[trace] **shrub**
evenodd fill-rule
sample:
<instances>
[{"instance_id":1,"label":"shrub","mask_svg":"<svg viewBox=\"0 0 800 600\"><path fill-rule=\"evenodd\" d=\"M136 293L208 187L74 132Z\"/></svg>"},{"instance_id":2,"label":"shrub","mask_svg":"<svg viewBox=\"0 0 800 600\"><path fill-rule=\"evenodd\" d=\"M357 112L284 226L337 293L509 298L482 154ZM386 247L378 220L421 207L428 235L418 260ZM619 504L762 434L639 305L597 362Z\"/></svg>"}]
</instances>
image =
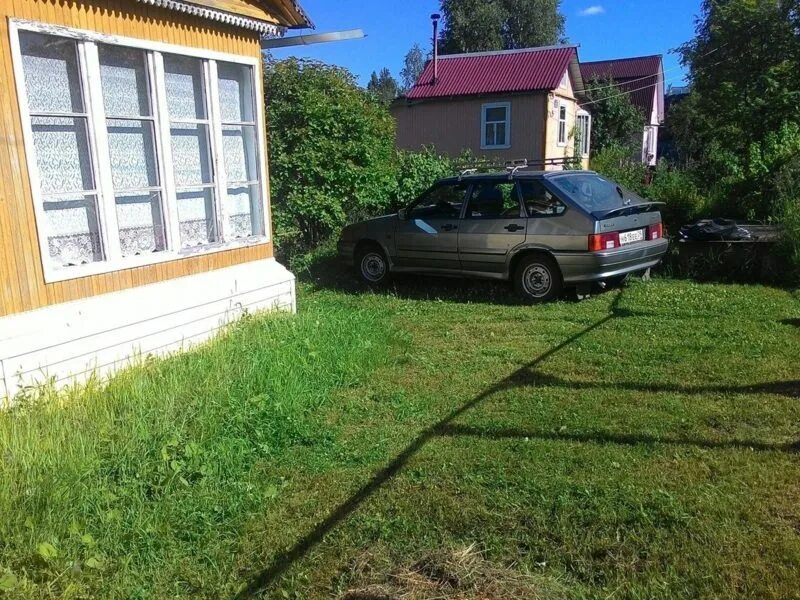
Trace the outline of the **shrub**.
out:
<instances>
[{"instance_id":1,"label":"shrub","mask_svg":"<svg viewBox=\"0 0 800 600\"><path fill-rule=\"evenodd\" d=\"M709 199L702 194L691 173L677 168L664 161L660 162L655 170L651 173L648 167L631 158L628 149L618 145L613 145L597 153L592 160L592 168L598 172L642 196L654 201L665 202L666 206L661 210L664 222L669 231L676 231L683 225L705 215L708 209ZM649 178L652 184L646 184Z\"/></svg>"},{"instance_id":2,"label":"shrub","mask_svg":"<svg viewBox=\"0 0 800 600\"><path fill-rule=\"evenodd\" d=\"M353 76L346 70L313 61L292 59L265 64L265 90L269 123L272 208L276 232L276 240L283 251L314 246L344 224L348 214L357 211L375 211L382 208L395 184L393 169L394 151L394 124L387 110L358 86Z\"/></svg>"}]
</instances>

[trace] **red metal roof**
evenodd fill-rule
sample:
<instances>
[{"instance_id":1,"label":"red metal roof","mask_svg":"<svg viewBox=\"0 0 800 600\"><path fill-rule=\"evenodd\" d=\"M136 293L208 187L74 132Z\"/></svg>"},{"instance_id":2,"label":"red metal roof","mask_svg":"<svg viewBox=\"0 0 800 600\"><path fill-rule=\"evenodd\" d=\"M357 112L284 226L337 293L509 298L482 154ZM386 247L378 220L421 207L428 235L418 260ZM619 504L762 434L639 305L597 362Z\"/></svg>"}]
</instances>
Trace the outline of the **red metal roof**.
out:
<instances>
[{"instance_id":1,"label":"red metal roof","mask_svg":"<svg viewBox=\"0 0 800 600\"><path fill-rule=\"evenodd\" d=\"M558 87L570 62L577 59L577 52L574 46L555 47L441 56L439 60L437 82L433 84L433 60L428 63L418 81L405 97L411 100L457 96L552 90Z\"/></svg>"},{"instance_id":2,"label":"red metal roof","mask_svg":"<svg viewBox=\"0 0 800 600\"><path fill-rule=\"evenodd\" d=\"M662 59L660 55L649 56L580 63L581 73L586 84L595 79L601 81L610 78L617 84L617 88L620 92L628 94L633 105L638 107L644 112L645 118L649 119L653 110L654 90L660 83L663 87L663 76L659 82L659 76L662 72Z\"/></svg>"}]
</instances>

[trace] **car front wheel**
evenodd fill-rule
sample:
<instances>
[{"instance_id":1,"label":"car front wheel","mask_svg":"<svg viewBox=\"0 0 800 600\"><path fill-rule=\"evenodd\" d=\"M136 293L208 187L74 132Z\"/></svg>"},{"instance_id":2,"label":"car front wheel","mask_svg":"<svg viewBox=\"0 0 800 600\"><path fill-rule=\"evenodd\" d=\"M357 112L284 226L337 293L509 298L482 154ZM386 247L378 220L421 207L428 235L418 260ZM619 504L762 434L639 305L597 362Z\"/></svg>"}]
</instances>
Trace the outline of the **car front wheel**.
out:
<instances>
[{"instance_id":1,"label":"car front wheel","mask_svg":"<svg viewBox=\"0 0 800 600\"><path fill-rule=\"evenodd\" d=\"M357 253L355 264L357 275L366 283L372 286L381 286L388 282L390 277L389 264L385 254L379 246L371 244L360 249Z\"/></svg>"},{"instance_id":2,"label":"car front wheel","mask_svg":"<svg viewBox=\"0 0 800 600\"><path fill-rule=\"evenodd\" d=\"M539 303L551 301L559 296L562 290L561 273L554 259L546 255L537 255L522 258L515 271L514 280L516 290L523 300L533 303Z\"/></svg>"}]
</instances>

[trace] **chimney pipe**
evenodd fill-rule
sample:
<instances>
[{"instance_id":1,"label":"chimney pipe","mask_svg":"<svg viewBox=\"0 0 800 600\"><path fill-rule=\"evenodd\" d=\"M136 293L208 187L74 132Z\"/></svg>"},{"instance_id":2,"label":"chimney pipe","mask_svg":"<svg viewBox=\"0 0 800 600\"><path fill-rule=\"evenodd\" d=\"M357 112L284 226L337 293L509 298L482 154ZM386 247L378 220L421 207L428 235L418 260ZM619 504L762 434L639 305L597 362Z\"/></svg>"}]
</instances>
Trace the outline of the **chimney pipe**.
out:
<instances>
[{"instance_id":1,"label":"chimney pipe","mask_svg":"<svg viewBox=\"0 0 800 600\"><path fill-rule=\"evenodd\" d=\"M433 24L433 71L434 69L432 85L436 85L438 79L438 24L440 17L440 13L433 13L431 17Z\"/></svg>"}]
</instances>

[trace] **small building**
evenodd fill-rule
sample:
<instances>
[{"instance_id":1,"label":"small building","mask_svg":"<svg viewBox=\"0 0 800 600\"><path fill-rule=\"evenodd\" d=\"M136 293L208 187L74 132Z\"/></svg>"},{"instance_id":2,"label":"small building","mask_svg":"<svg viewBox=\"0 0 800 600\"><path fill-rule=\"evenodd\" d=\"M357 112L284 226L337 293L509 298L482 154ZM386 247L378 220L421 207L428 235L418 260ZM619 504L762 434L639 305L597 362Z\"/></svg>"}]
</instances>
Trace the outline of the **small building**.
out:
<instances>
[{"instance_id":1,"label":"small building","mask_svg":"<svg viewBox=\"0 0 800 600\"><path fill-rule=\"evenodd\" d=\"M647 56L580 63L582 75L587 85L594 81L610 81L619 92L629 95L632 104L640 110L643 116L643 130L641 144L641 162L651 166L656 165L658 158L658 144L659 128L664 123L665 109L664 75L662 55Z\"/></svg>"},{"instance_id":2,"label":"small building","mask_svg":"<svg viewBox=\"0 0 800 600\"><path fill-rule=\"evenodd\" d=\"M0 379L0 398L11 397L24 386L47 380L61 383L128 364L131 356L164 353L203 340L243 312L267 308L294 309L294 277L273 258L265 129L260 39L281 36L287 28L309 28L310 21L295 0L6 0L0 3L0 137Z\"/></svg>"},{"instance_id":3,"label":"small building","mask_svg":"<svg viewBox=\"0 0 800 600\"><path fill-rule=\"evenodd\" d=\"M566 160L576 160L585 167L589 163L591 118L589 112L580 108L579 103L584 87L575 46L556 46L503 51L445 55L428 63L417 82L406 95L393 102L391 110L397 124L397 144L400 149L415 150L429 146L446 155L456 157L466 150L477 156L499 161L527 158L530 164L560 169Z\"/></svg>"}]
</instances>

